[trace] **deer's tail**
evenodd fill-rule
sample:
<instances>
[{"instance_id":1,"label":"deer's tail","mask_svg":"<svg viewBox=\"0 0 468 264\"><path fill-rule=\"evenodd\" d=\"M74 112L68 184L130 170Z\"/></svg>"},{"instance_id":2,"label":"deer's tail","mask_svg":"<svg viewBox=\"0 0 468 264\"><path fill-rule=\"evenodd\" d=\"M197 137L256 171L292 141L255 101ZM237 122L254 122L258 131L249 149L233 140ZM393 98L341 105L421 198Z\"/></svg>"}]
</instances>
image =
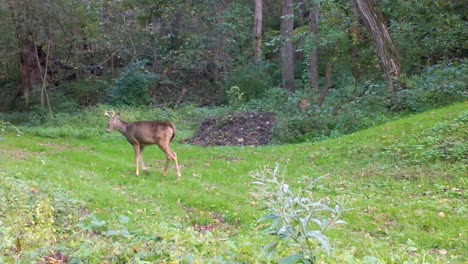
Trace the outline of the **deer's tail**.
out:
<instances>
[{"instance_id":1,"label":"deer's tail","mask_svg":"<svg viewBox=\"0 0 468 264\"><path fill-rule=\"evenodd\" d=\"M174 125L171 125L172 131L173 132L170 140L171 142L176 135L176 129Z\"/></svg>"}]
</instances>

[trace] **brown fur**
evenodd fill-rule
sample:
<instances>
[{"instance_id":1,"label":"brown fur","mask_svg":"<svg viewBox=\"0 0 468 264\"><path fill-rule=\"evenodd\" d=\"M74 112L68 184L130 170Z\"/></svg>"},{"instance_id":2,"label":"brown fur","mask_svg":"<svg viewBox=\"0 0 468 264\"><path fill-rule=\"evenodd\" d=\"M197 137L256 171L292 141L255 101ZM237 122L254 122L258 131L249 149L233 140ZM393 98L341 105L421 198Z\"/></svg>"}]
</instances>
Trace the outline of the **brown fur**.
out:
<instances>
[{"instance_id":1,"label":"brown fur","mask_svg":"<svg viewBox=\"0 0 468 264\"><path fill-rule=\"evenodd\" d=\"M106 111L105 115L109 117L108 125L106 131L110 132L115 129L125 136L128 142L133 145L135 153L136 169L136 175L139 176L139 167L141 162L143 170L146 170L143 159L143 151L145 146L152 145L158 145L161 150L166 154L166 165L162 176L166 176L170 160L174 160L176 167L178 177L180 180L181 176L176 153L171 150L169 146L170 143L175 136L176 132L176 128L172 123L164 121L140 121L129 123L120 120L120 116Z\"/></svg>"}]
</instances>

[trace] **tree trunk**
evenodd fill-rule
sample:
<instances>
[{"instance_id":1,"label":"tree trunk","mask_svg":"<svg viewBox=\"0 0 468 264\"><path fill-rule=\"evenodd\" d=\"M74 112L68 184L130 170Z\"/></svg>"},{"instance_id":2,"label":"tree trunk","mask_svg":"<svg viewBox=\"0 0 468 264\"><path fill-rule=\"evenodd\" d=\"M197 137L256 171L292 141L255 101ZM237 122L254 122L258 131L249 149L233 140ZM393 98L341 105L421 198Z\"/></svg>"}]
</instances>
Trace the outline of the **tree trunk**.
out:
<instances>
[{"instance_id":1,"label":"tree trunk","mask_svg":"<svg viewBox=\"0 0 468 264\"><path fill-rule=\"evenodd\" d=\"M36 62L36 46L32 37L32 30L29 26L31 23L28 18L30 9L28 3L9 0L8 4L16 32L16 36L19 47L19 51L18 55L21 87L21 93L25 99L25 104L29 105L29 98L35 84L39 83L40 77L40 72Z\"/></svg>"},{"instance_id":2,"label":"tree trunk","mask_svg":"<svg viewBox=\"0 0 468 264\"><path fill-rule=\"evenodd\" d=\"M261 62L262 52L262 23L263 19L262 17L262 13L263 7L262 9L263 0L255 0L255 4L254 25L254 60L255 64L259 64Z\"/></svg>"},{"instance_id":3,"label":"tree trunk","mask_svg":"<svg viewBox=\"0 0 468 264\"><path fill-rule=\"evenodd\" d=\"M42 84L41 91L41 106L43 109L47 105L49 111L49 115L52 116L52 112L50 104L49 97L47 91L48 68L49 62L49 58L51 41L49 39L47 46L47 50L46 54L44 70L42 72L42 67L40 61L39 55L36 48L36 60L38 69L41 71Z\"/></svg>"},{"instance_id":4,"label":"tree trunk","mask_svg":"<svg viewBox=\"0 0 468 264\"><path fill-rule=\"evenodd\" d=\"M385 19L378 9L374 0L353 0L360 17L363 21L366 27L371 34L374 43L374 47L381 67L384 73L384 75L388 88L392 92L396 92L395 79L399 77L401 73L401 66L398 54L394 46L388 30L385 23Z\"/></svg>"},{"instance_id":5,"label":"tree trunk","mask_svg":"<svg viewBox=\"0 0 468 264\"><path fill-rule=\"evenodd\" d=\"M318 31L319 15L320 11L318 6L315 2L310 9L309 16L309 32L312 38L312 45L313 45L310 56L310 66L309 71L310 77L309 81L310 85L314 90L318 90L319 84L318 61L318 44L317 37Z\"/></svg>"},{"instance_id":6,"label":"tree trunk","mask_svg":"<svg viewBox=\"0 0 468 264\"><path fill-rule=\"evenodd\" d=\"M293 6L293 0L282 0L281 17L281 24L280 26L281 36L283 43L280 50L281 54L282 78L282 87L291 92L295 92L294 75L294 68L293 53L294 53L292 40L293 34L294 19Z\"/></svg>"}]
</instances>

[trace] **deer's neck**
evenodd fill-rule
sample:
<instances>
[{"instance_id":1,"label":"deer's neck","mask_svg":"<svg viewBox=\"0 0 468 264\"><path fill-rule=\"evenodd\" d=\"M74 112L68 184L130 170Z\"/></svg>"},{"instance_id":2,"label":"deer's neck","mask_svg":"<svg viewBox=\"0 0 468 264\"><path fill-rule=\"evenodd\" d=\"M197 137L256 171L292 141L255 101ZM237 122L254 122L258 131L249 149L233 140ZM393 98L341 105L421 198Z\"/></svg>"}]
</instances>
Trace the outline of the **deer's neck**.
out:
<instances>
[{"instance_id":1,"label":"deer's neck","mask_svg":"<svg viewBox=\"0 0 468 264\"><path fill-rule=\"evenodd\" d=\"M116 123L114 128L118 131L124 135L128 134L127 133L127 131L128 123L127 123L123 121L119 120L119 121L120 122Z\"/></svg>"}]
</instances>

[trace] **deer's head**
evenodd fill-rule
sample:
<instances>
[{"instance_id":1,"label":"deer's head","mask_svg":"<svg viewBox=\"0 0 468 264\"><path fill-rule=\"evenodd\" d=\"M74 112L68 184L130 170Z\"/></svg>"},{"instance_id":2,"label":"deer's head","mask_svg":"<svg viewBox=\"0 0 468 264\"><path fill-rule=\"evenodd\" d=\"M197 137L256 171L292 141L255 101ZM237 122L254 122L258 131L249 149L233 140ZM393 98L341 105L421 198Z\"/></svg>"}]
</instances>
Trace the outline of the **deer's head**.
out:
<instances>
[{"instance_id":1,"label":"deer's head","mask_svg":"<svg viewBox=\"0 0 468 264\"><path fill-rule=\"evenodd\" d=\"M106 132L111 132L114 128L116 124L116 123L120 121L120 114L114 114L116 113L112 110L108 111L105 111L104 114L106 116L109 118L108 123L106 130Z\"/></svg>"}]
</instances>

